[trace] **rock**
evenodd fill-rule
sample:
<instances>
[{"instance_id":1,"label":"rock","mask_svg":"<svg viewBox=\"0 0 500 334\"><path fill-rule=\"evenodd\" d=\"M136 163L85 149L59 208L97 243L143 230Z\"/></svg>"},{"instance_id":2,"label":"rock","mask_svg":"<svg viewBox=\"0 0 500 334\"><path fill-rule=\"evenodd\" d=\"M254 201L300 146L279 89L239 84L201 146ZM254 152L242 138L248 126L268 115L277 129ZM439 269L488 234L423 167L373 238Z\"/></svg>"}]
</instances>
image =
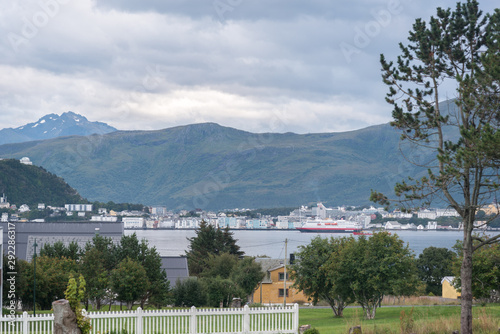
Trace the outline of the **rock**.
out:
<instances>
[{"instance_id":1,"label":"rock","mask_svg":"<svg viewBox=\"0 0 500 334\"><path fill-rule=\"evenodd\" d=\"M303 325L299 327L299 332L300 334L304 333L307 330L311 328L311 325Z\"/></svg>"},{"instance_id":2,"label":"rock","mask_svg":"<svg viewBox=\"0 0 500 334\"><path fill-rule=\"evenodd\" d=\"M362 330L360 325L356 325L358 326L351 327L349 330L349 334L362 334Z\"/></svg>"},{"instance_id":3,"label":"rock","mask_svg":"<svg viewBox=\"0 0 500 334\"><path fill-rule=\"evenodd\" d=\"M241 304L242 300L239 298L233 298L231 305L232 308L241 308Z\"/></svg>"},{"instance_id":4,"label":"rock","mask_svg":"<svg viewBox=\"0 0 500 334\"><path fill-rule=\"evenodd\" d=\"M54 334L81 334L81 330L77 327L77 321L75 313L71 309L68 300L62 299L53 302L52 306L54 313Z\"/></svg>"}]
</instances>

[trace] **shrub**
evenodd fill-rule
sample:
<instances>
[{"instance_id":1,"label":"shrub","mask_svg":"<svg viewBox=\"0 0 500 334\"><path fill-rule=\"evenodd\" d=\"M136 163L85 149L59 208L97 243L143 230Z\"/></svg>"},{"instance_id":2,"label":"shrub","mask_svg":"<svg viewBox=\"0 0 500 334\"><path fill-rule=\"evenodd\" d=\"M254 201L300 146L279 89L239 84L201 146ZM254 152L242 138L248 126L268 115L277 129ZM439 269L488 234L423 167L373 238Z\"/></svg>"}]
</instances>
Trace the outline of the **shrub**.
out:
<instances>
[{"instance_id":1,"label":"shrub","mask_svg":"<svg viewBox=\"0 0 500 334\"><path fill-rule=\"evenodd\" d=\"M315 328L312 328L308 329L305 331L304 330L304 334L319 334L319 330Z\"/></svg>"}]
</instances>

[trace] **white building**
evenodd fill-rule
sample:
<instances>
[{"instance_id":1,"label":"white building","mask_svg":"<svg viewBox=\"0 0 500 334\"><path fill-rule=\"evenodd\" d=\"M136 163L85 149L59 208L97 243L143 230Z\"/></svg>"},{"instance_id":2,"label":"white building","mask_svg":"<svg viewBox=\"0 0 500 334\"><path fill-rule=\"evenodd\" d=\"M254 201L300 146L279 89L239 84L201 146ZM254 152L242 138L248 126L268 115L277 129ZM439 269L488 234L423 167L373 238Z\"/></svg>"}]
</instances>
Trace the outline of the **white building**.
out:
<instances>
[{"instance_id":1,"label":"white building","mask_svg":"<svg viewBox=\"0 0 500 334\"><path fill-rule=\"evenodd\" d=\"M385 229L388 230L400 230L401 228L401 224L399 222L395 221L388 221L385 225Z\"/></svg>"},{"instance_id":2,"label":"white building","mask_svg":"<svg viewBox=\"0 0 500 334\"><path fill-rule=\"evenodd\" d=\"M162 220L164 221L159 221L159 223L158 227L161 228L168 228L168 229L176 227L175 226L175 222L171 220Z\"/></svg>"},{"instance_id":3,"label":"white building","mask_svg":"<svg viewBox=\"0 0 500 334\"><path fill-rule=\"evenodd\" d=\"M0 208L8 208L10 207L10 203L7 202L7 198L4 193L2 197L0 197Z\"/></svg>"},{"instance_id":4,"label":"white building","mask_svg":"<svg viewBox=\"0 0 500 334\"><path fill-rule=\"evenodd\" d=\"M123 217L122 220L125 229L133 229L142 228L144 227L145 219L142 217Z\"/></svg>"},{"instance_id":5,"label":"white building","mask_svg":"<svg viewBox=\"0 0 500 334\"><path fill-rule=\"evenodd\" d=\"M30 211L30 209L28 205L24 204L22 204L19 208L19 212L22 213Z\"/></svg>"},{"instance_id":6,"label":"white building","mask_svg":"<svg viewBox=\"0 0 500 334\"><path fill-rule=\"evenodd\" d=\"M445 209L436 209L436 216L439 217L459 217L459 215L457 211L455 209L451 208L447 208Z\"/></svg>"},{"instance_id":7,"label":"white building","mask_svg":"<svg viewBox=\"0 0 500 334\"><path fill-rule=\"evenodd\" d=\"M151 207L151 214L154 215L159 216L161 217L166 216L167 212L167 208L162 206L153 206L155 207Z\"/></svg>"},{"instance_id":8,"label":"white building","mask_svg":"<svg viewBox=\"0 0 500 334\"><path fill-rule=\"evenodd\" d=\"M93 209L93 205L91 204L65 204L65 209L69 212L76 212L74 211L83 212L91 212Z\"/></svg>"},{"instance_id":9,"label":"white building","mask_svg":"<svg viewBox=\"0 0 500 334\"><path fill-rule=\"evenodd\" d=\"M27 165L32 165L32 163L28 157L24 157L20 159L20 163Z\"/></svg>"},{"instance_id":10,"label":"white building","mask_svg":"<svg viewBox=\"0 0 500 334\"><path fill-rule=\"evenodd\" d=\"M427 230L436 230L437 228L437 222L435 221L428 221L427 226Z\"/></svg>"},{"instance_id":11,"label":"white building","mask_svg":"<svg viewBox=\"0 0 500 334\"><path fill-rule=\"evenodd\" d=\"M44 210L45 208L45 204L43 203L38 203L38 207L37 205L38 210Z\"/></svg>"},{"instance_id":12,"label":"white building","mask_svg":"<svg viewBox=\"0 0 500 334\"><path fill-rule=\"evenodd\" d=\"M437 218L437 214L435 210L424 209L417 212L417 217L423 219L435 219Z\"/></svg>"},{"instance_id":13,"label":"white building","mask_svg":"<svg viewBox=\"0 0 500 334\"><path fill-rule=\"evenodd\" d=\"M117 221L117 217L115 216L105 216L93 215L90 220L92 221L107 222L115 222Z\"/></svg>"},{"instance_id":14,"label":"white building","mask_svg":"<svg viewBox=\"0 0 500 334\"><path fill-rule=\"evenodd\" d=\"M9 214L4 212L3 214L2 212L1 221L2 222L8 222Z\"/></svg>"}]
</instances>

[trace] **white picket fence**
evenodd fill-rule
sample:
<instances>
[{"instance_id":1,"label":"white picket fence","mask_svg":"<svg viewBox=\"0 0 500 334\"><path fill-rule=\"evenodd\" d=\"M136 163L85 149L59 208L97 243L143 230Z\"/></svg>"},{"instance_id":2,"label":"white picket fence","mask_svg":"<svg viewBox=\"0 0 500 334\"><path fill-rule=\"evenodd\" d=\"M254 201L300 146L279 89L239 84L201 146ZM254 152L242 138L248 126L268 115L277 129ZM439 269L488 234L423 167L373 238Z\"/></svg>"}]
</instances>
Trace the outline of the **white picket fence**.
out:
<instances>
[{"instance_id":1,"label":"white picket fence","mask_svg":"<svg viewBox=\"0 0 500 334\"><path fill-rule=\"evenodd\" d=\"M143 311L140 307L135 311L97 312L87 313L92 325L92 334L193 334L264 333L297 333L299 326L299 309L297 304L285 307L268 307L250 308L246 306L242 308L218 309L198 309L194 307L187 310L149 310ZM0 334L53 334L53 324L54 318L53 314L39 314L32 317L25 312L21 315L13 318L5 317L0 317Z\"/></svg>"}]
</instances>

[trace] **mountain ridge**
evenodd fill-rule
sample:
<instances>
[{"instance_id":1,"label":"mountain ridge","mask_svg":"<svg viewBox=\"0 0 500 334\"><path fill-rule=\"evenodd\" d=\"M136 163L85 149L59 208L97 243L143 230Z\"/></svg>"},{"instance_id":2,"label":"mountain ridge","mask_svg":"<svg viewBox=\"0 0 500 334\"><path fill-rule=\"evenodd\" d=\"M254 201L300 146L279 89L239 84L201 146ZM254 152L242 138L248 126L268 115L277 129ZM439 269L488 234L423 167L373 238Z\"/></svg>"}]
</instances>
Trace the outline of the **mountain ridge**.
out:
<instances>
[{"instance_id":1,"label":"mountain ridge","mask_svg":"<svg viewBox=\"0 0 500 334\"><path fill-rule=\"evenodd\" d=\"M316 200L340 204L367 204L370 189L390 190L394 176L403 176L398 170L399 165L404 164L403 170L410 168L398 152L399 133L386 124L374 126L349 132L310 134L278 133L253 133L219 125L215 123L202 123L151 131L118 131L102 135L62 137L39 141L0 146L0 156L19 158L27 155L35 163L62 177L89 200L142 203L152 205L165 205L172 208L188 208L218 209L240 207L266 207L293 206Z\"/></svg>"},{"instance_id":2,"label":"mountain ridge","mask_svg":"<svg viewBox=\"0 0 500 334\"><path fill-rule=\"evenodd\" d=\"M35 122L30 123L14 128L5 128L0 131L0 144L17 143L29 141L49 139L64 136L80 135L84 136L94 134L103 134L116 131L117 129L101 122L91 122L84 116L69 111L58 115L53 113L45 115Z\"/></svg>"}]
</instances>

